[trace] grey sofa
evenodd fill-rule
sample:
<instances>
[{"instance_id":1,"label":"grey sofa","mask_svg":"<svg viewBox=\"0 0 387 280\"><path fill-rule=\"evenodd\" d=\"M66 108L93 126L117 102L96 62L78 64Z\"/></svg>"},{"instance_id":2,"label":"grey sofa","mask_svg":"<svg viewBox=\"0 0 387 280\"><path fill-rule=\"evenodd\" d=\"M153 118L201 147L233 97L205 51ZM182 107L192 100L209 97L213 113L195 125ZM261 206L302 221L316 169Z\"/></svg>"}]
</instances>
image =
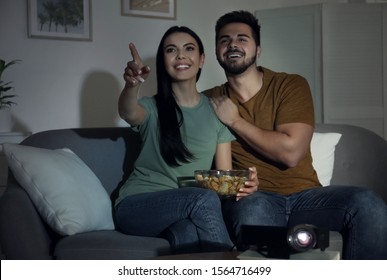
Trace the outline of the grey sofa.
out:
<instances>
[{"instance_id":1,"label":"grey sofa","mask_svg":"<svg viewBox=\"0 0 387 280\"><path fill-rule=\"evenodd\" d=\"M10 172L8 185L0 202L0 240L4 259L148 259L171 253L169 243L164 239L125 235L116 230L83 233L64 237L57 234L53 231L43 222L27 194L19 185ZM118 189L131 172L141 144L137 135L127 128L88 128L84 129L70 129L54 130L36 133L24 140L21 144L31 146L53 149L67 147L74 151L93 171L101 181L111 197L112 201L116 198ZM387 142L375 134L362 128L346 125L316 125L316 132L339 132L343 135L336 149L334 170L331 183L341 185L357 185L371 188L387 202L387 189L385 185L387 181ZM331 249L340 250L341 242L340 235L334 233L331 237Z\"/></svg>"}]
</instances>

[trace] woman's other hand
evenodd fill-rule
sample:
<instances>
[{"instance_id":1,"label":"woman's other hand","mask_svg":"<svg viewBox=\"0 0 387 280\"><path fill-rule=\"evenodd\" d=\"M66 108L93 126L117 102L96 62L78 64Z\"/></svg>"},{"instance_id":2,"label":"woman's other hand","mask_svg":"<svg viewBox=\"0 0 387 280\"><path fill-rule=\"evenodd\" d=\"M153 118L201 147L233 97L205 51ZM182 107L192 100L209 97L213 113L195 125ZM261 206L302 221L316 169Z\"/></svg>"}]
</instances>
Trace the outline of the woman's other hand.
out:
<instances>
[{"instance_id":1,"label":"woman's other hand","mask_svg":"<svg viewBox=\"0 0 387 280\"><path fill-rule=\"evenodd\" d=\"M259 181L258 179L256 167L249 167L250 173L248 181L246 181L244 187L240 189L237 195L236 199L237 201L244 197L245 197L257 191L258 189Z\"/></svg>"}]
</instances>

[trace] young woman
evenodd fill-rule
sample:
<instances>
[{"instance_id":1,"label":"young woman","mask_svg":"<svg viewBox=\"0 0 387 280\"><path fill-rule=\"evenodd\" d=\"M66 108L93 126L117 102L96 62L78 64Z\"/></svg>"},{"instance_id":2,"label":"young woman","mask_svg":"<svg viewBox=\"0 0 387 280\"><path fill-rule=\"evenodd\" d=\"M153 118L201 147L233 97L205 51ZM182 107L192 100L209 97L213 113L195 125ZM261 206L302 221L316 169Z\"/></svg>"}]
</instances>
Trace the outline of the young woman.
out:
<instances>
[{"instance_id":1,"label":"young woman","mask_svg":"<svg viewBox=\"0 0 387 280\"><path fill-rule=\"evenodd\" d=\"M230 132L217 118L207 97L199 93L196 87L205 58L203 45L199 37L190 28L174 26L167 30L160 42L156 58L157 78L157 92L155 96L138 99L139 88L146 79L150 71L149 67L144 65L134 45L129 45L133 60L128 63L124 73L125 85L119 100L119 112L121 117L140 133L143 143L141 152L135 164L133 172L121 189L116 204L116 218L119 226L123 233L146 236L164 236L168 238L174 251L179 252L230 250L233 246L223 220L220 200L215 192L200 188L178 188L177 178L181 176L193 176L196 169L210 169L214 160L217 169L232 169L230 142L235 139ZM251 181L247 184L257 185L257 182ZM257 179L254 171L251 180Z\"/></svg>"}]
</instances>

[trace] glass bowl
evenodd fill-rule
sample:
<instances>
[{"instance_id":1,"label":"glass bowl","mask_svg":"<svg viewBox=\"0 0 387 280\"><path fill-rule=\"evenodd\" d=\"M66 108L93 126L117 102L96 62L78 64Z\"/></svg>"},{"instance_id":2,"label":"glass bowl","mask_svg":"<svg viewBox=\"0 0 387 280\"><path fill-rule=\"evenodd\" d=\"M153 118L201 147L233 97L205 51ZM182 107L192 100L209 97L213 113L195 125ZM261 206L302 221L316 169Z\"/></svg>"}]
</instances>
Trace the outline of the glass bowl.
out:
<instances>
[{"instance_id":1,"label":"glass bowl","mask_svg":"<svg viewBox=\"0 0 387 280\"><path fill-rule=\"evenodd\" d=\"M197 184L204 188L210 189L216 192L221 196L235 196L238 192L240 188L244 186L244 183L248 180L250 172L249 170L197 170L193 173Z\"/></svg>"},{"instance_id":2,"label":"glass bowl","mask_svg":"<svg viewBox=\"0 0 387 280\"><path fill-rule=\"evenodd\" d=\"M200 187L197 183L194 176L186 176L182 177L177 177L178 183L179 188L192 187Z\"/></svg>"}]
</instances>

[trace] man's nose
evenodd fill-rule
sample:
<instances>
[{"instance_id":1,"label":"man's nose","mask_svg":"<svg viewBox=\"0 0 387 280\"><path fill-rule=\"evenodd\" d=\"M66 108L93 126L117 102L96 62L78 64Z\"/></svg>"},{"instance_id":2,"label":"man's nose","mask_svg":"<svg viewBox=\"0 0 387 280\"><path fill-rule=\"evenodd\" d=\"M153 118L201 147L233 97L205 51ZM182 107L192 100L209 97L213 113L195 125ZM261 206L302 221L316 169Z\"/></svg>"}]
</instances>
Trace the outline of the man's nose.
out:
<instances>
[{"instance_id":1,"label":"man's nose","mask_svg":"<svg viewBox=\"0 0 387 280\"><path fill-rule=\"evenodd\" d=\"M238 46L236 40L230 40L229 44L228 45L228 49L236 49Z\"/></svg>"}]
</instances>

